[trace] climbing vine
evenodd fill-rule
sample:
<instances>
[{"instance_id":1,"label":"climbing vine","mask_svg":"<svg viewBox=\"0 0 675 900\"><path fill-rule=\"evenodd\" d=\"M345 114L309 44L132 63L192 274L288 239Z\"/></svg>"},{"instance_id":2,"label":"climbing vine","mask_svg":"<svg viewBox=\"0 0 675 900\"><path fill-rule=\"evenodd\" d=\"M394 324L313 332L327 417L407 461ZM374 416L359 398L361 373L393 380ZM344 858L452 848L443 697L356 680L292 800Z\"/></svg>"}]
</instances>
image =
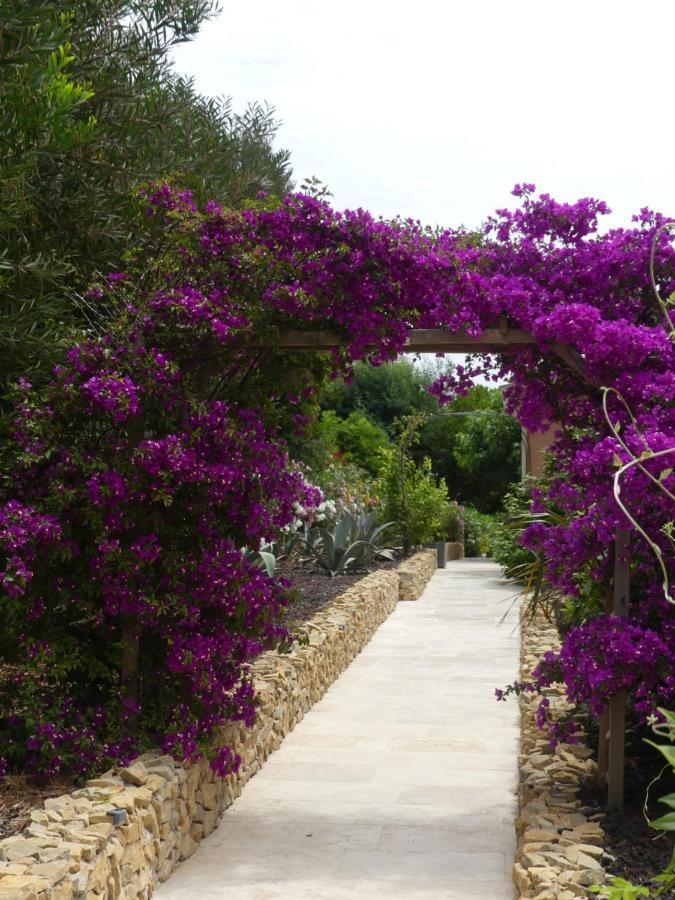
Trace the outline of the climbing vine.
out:
<instances>
[{"instance_id":1,"label":"climbing vine","mask_svg":"<svg viewBox=\"0 0 675 900\"><path fill-rule=\"evenodd\" d=\"M607 206L592 199L562 205L528 185L518 187L519 208L499 211L479 235L456 231L432 232L409 220L381 221L362 211L336 212L321 198L294 194L277 204L263 196L248 210L236 214L211 203L198 210L188 192L157 184L146 191L143 228L157 239L154 266L128 267L92 287L89 300L113 312L111 326L73 345L45 391L19 385L14 443L7 451L0 509L1 652L13 672L3 690L0 750L5 765L49 773L65 768L83 771L127 758L154 741L183 760L208 752L208 740L225 721L254 719L256 702L247 667L256 654L286 638L278 621L285 602L285 584L269 580L243 559L242 547L255 547L322 500L292 463L284 442L306 426L321 378L346 374L357 358L378 364L401 351L410 328L441 327L476 335L502 321L533 334L536 344L503 348L488 361L497 378L509 377L506 405L525 427L537 430L559 422L560 432L553 450L557 475L534 506L552 504L565 515L560 525L533 524L524 542L546 556L548 579L569 594L578 591L580 572L602 581L609 576L608 548L616 528L628 524L613 492L613 472L623 466L622 496L658 546L672 579L673 549L664 528L672 514L666 493L653 489L653 477L672 494L675 478L661 463L675 446L675 353L663 311L653 301L649 254L666 298L675 284L675 258L662 217L643 209L631 228L597 232ZM602 616L568 636L559 657L546 663L563 671L571 695L584 694L598 704L622 682L643 715L672 702L675 680L663 663L675 655L675 618L647 543L637 535L634 542L634 612L627 624ZM274 335L287 328L332 328L343 335L343 345L322 357L274 350ZM465 390L479 363L439 379L432 390L443 399ZM238 760L224 747L211 761L221 775L236 767ZM647 441L652 457L625 468ZM607 396L611 428L602 412L603 387Z\"/></svg>"}]
</instances>

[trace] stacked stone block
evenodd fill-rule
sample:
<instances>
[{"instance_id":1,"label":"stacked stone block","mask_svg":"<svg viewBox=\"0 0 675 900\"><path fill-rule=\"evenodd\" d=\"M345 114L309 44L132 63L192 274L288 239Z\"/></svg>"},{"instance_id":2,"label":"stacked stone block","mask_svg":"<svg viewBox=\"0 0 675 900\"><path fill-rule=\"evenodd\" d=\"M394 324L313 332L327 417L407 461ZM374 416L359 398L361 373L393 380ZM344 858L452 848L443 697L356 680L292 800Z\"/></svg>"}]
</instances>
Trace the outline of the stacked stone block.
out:
<instances>
[{"instance_id":1,"label":"stacked stone block","mask_svg":"<svg viewBox=\"0 0 675 900\"><path fill-rule=\"evenodd\" d=\"M519 760L519 779L517 832L518 844L513 872L520 900L573 900L580 897L598 897L588 889L591 885L604 883L607 877L604 867L604 833L597 821L599 817L587 808L579 796L583 782L596 776L597 765L581 731L575 744L560 744L553 750L548 738L536 726L535 715L540 696L524 692L520 697L522 725L522 742ZM528 682L532 671L546 650L559 648L560 642L556 626L540 613L531 621L523 614L522 622L521 681ZM544 692L550 701L549 713L555 719L573 713L574 707L566 700L564 684L554 684Z\"/></svg>"},{"instance_id":2,"label":"stacked stone block","mask_svg":"<svg viewBox=\"0 0 675 900\"><path fill-rule=\"evenodd\" d=\"M437 564L436 549L429 549L418 552L400 564L397 568L399 583L399 601L410 601L418 599L427 583L436 570Z\"/></svg>"}]
</instances>

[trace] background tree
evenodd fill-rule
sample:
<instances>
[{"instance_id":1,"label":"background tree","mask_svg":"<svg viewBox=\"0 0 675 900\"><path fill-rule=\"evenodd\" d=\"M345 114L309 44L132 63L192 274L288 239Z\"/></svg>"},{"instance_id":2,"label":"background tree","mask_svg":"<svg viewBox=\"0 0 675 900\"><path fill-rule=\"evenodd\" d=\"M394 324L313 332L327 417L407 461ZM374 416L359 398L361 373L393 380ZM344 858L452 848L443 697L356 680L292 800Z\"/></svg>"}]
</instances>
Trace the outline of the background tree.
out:
<instances>
[{"instance_id":1,"label":"background tree","mask_svg":"<svg viewBox=\"0 0 675 900\"><path fill-rule=\"evenodd\" d=\"M41 379L69 333L94 326L107 309L84 296L87 286L97 274L125 268L125 252L136 245L137 187L151 179L173 177L192 190L197 200L212 198L227 206L238 206L261 190L282 194L290 188L289 153L272 148L277 126L272 109L255 103L241 114L233 112L229 100L202 97L191 82L173 73L168 53L176 43L190 39L204 21L217 11L216 0L0 0L0 298L0 404L6 397L8 385L20 375Z\"/></svg>"},{"instance_id":2,"label":"background tree","mask_svg":"<svg viewBox=\"0 0 675 900\"><path fill-rule=\"evenodd\" d=\"M382 466L382 451L390 445L389 436L383 427L372 422L363 412L353 411L345 419L341 419L331 410L325 410L321 416L320 427L329 447L334 448L334 453L348 463L357 465L371 476L378 476Z\"/></svg>"},{"instance_id":3,"label":"background tree","mask_svg":"<svg viewBox=\"0 0 675 900\"><path fill-rule=\"evenodd\" d=\"M357 363L354 368L353 375L349 382L337 381L328 385L322 394L321 401L322 408L334 410L339 417L345 418L354 411L361 411L373 422L385 428L392 437L395 432L394 424L397 419L415 412L433 413L440 408L437 400L425 390L433 379L427 371L414 365L410 360L404 359L374 367L367 363Z\"/></svg>"},{"instance_id":4,"label":"background tree","mask_svg":"<svg viewBox=\"0 0 675 900\"><path fill-rule=\"evenodd\" d=\"M419 440L411 449L412 458L419 466L428 457L434 475L446 483L451 498L473 505L483 513L496 513L509 486L520 481L520 453L521 431L516 421L504 413L501 390L483 385L474 386L466 396L458 397L444 408L427 389L436 377L448 369L448 361L435 361L431 364L416 364L406 358L374 367L366 363L356 363L351 381L332 382L321 394L321 406L345 422L357 413L384 430L392 439L397 435L396 421L416 413L427 417L420 429Z\"/></svg>"},{"instance_id":5,"label":"background tree","mask_svg":"<svg viewBox=\"0 0 675 900\"><path fill-rule=\"evenodd\" d=\"M499 390L477 384L468 396L454 400L447 411L450 415L428 423L422 437L428 452L436 461L438 471L454 488L454 495L460 502L473 504L482 513L493 513L501 509L505 494L509 487L520 480L521 456L521 426L504 412L503 398Z\"/></svg>"}]
</instances>

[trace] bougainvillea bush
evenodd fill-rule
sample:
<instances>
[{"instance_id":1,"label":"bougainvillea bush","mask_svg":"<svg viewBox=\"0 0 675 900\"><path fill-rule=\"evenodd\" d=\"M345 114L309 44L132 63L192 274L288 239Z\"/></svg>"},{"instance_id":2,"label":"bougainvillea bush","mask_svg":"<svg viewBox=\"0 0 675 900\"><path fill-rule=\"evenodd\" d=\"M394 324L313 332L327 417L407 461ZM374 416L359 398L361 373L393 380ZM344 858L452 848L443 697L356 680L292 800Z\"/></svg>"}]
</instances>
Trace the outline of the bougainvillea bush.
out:
<instances>
[{"instance_id":1,"label":"bougainvillea bush","mask_svg":"<svg viewBox=\"0 0 675 900\"><path fill-rule=\"evenodd\" d=\"M0 750L5 766L47 773L64 768L82 771L132 756L138 747L157 742L180 759L196 757L220 723L253 719L256 705L247 667L258 652L285 638L278 624L285 588L245 562L241 548L255 548L323 501L289 459L283 437L296 442L312 412L316 387L327 374L345 375L354 359L389 360L401 350L410 327L444 327L477 335L504 320L533 334L537 343L501 350L490 362L512 379L506 395L510 410L530 429L561 423L555 453L559 476L536 504L554 503L567 513L566 525L534 526L524 539L547 555L547 577L565 591L577 591L579 575L608 579L608 546L623 518L612 496L612 472L627 452L606 425L600 400L603 385L618 389L636 418L619 402L613 414L630 451L675 446L675 354L649 280L649 249L660 219L644 210L633 228L597 234L597 220L607 208L592 199L565 206L520 187L521 208L502 212L479 234L428 231L413 221L378 221L363 211L337 213L321 198L295 194L278 204L264 198L240 214L210 204L198 211L188 194L162 184L146 191L143 227L156 236L155 264L111 274L88 298L115 311L110 329L73 345L45 392L19 385L15 443L7 449L0 507L1 653L8 665L3 687ZM621 682L644 708L671 701L674 687L667 662L675 656L675 621L648 546L634 539L634 609L629 624L601 617L570 637L559 659L572 696L584 692L598 705ZM637 466L624 479L624 498L660 542L672 575L672 547L659 529L673 516L667 499ZM282 327L331 328L344 336L342 347L327 355L288 354L274 348L274 334ZM675 257L665 234L657 242L655 261L666 296L675 270ZM434 386L441 398L465 389L473 368L469 366ZM237 763L225 747L211 761L222 774ZM661 467L659 476L672 491L674 476Z\"/></svg>"}]
</instances>

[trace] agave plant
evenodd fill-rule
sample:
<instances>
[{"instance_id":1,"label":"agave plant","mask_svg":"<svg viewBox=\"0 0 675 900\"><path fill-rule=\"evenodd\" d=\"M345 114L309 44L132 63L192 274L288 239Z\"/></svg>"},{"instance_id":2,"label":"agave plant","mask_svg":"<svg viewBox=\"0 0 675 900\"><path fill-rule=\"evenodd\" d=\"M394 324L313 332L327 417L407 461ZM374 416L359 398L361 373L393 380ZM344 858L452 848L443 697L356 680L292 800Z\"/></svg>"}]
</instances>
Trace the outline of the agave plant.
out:
<instances>
[{"instance_id":1,"label":"agave plant","mask_svg":"<svg viewBox=\"0 0 675 900\"><path fill-rule=\"evenodd\" d=\"M316 527L307 530L304 540L304 544L312 559L332 577L343 574L360 562L362 564L377 556L388 559L394 559L394 548L380 548L376 542L382 533L394 524L390 522L377 526L374 512L367 513L363 511L356 516L347 514L342 517L333 529Z\"/></svg>"},{"instance_id":2,"label":"agave plant","mask_svg":"<svg viewBox=\"0 0 675 900\"><path fill-rule=\"evenodd\" d=\"M273 544L263 544L259 551L250 550L245 553L245 559L253 564L264 570L269 578L273 578L276 572L278 560Z\"/></svg>"},{"instance_id":3,"label":"agave plant","mask_svg":"<svg viewBox=\"0 0 675 900\"><path fill-rule=\"evenodd\" d=\"M332 577L343 574L359 560L360 552L365 545L362 540L351 541L350 537L352 522L352 516L346 516L335 525L332 530L320 527L310 529L307 536L306 546L316 563Z\"/></svg>"},{"instance_id":4,"label":"agave plant","mask_svg":"<svg viewBox=\"0 0 675 900\"><path fill-rule=\"evenodd\" d=\"M367 511L362 508L357 515L351 516L352 524L350 531L350 538L353 542L360 541L365 545L363 556L367 562L375 557L391 560L395 558L396 550L392 547L381 547L378 542L381 535L396 523L392 521L378 525L376 510Z\"/></svg>"},{"instance_id":5,"label":"agave plant","mask_svg":"<svg viewBox=\"0 0 675 900\"><path fill-rule=\"evenodd\" d=\"M249 550L244 553L246 560L263 569L270 578L274 577L278 570L280 564L288 560L297 545L306 543L303 535L295 534L284 535L272 542L263 542L258 550Z\"/></svg>"}]
</instances>

